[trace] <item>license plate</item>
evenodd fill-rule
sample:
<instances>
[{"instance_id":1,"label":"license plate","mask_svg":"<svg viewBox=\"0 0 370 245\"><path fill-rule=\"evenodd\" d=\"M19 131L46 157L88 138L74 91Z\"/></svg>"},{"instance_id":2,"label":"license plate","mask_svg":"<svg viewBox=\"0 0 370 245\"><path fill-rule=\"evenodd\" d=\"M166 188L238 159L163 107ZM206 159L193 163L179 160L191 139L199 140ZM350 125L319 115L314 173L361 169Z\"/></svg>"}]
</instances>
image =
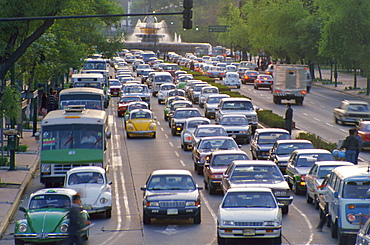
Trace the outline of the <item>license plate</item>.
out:
<instances>
[{"instance_id":1,"label":"license plate","mask_svg":"<svg viewBox=\"0 0 370 245\"><path fill-rule=\"evenodd\" d=\"M37 236L37 238L41 239L45 239L48 238L48 233L38 233Z\"/></svg>"},{"instance_id":2,"label":"license plate","mask_svg":"<svg viewBox=\"0 0 370 245\"><path fill-rule=\"evenodd\" d=\"M167 215L177 215L178 213L178 209L167 209Z\"/></svg>"},{"instance_id":3,"label":"license plate","mask_svg":"<svg viewBox=\"0 0 370 245\"><path fill-rule=\"evenodd\" d=\"M255 235L255 229L244 229L243 231L243 235L247 236L254 235Z\"/></svg>"}]
</instances>

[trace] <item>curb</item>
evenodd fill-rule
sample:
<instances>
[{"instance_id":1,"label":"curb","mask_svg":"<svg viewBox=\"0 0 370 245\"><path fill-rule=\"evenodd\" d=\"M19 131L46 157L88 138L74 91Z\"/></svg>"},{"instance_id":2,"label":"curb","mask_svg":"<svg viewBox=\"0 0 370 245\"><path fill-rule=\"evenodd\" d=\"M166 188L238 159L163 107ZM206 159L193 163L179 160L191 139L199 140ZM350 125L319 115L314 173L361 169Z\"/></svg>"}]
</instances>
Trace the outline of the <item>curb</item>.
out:
<instances>
[{"instance_id":1,"label":"curb","mask_svg":"<svg viewBox=\"0 0 370 245\"><path fill-rule=\"evenodd\" d=\"M4 220L0 225L0 238L3 236L17 208L24 193L27 188L27 187L34 175L38 167L39 156L38 156L35 161L29 172L27 174L21 185L15 198L9 210L11 210L4 216Z\"/></svg>"}]
</instances>

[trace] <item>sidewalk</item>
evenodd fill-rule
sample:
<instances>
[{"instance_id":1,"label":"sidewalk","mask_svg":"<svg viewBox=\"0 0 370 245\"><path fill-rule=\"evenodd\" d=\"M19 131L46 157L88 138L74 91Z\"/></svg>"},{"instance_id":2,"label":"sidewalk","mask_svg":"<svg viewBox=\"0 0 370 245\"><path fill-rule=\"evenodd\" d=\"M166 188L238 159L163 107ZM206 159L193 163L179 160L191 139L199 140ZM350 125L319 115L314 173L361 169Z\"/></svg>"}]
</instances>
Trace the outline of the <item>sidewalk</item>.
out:
<instances>
[{"instance_id":1,"label":"sidewalk","mask_svg":"<svg viewBox=\"0 0 370 245\"><path fill-rule=\"evenodd\" d=\"M20 144L29 145L27 152L21 153L17 153L15 157L15 165L17 170L13 171L8 171L6 167L0 167L0 177L1 181L0 186L0 239L4 234L8 225L18 207L21 198L24 192L27 188L28 184L31 180L38 166L39 152L39 145L35 139L32 135L32 131L23 131L23 138L20 139Z\"/></svg>"}]
</instances>

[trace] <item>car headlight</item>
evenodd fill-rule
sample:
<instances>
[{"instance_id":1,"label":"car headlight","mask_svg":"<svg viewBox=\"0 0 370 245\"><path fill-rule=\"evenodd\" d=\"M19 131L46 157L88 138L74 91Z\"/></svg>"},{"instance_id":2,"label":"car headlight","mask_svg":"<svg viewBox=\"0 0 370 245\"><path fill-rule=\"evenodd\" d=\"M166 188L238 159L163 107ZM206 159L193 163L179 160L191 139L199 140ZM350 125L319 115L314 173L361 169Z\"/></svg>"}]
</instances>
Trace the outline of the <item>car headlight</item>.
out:
<instances>
[{"instance_id":1,"label":"car headlight","mask_svg":"<svg viewBox=\"0 0 370 245\"><path fill-rule=\"evenodd\" d=\"M290 190L278 190L273 192L275 196L290 196L291 194Z\"/></svg>"},{"instance_id":2,"label":"car headlight","mask_svg":"<svg viewBox=\"0 0 370 245\"><path fill-rule=\"evenodd\" d=\"M134 131L134 128L132 124L128 125L128 130L132 131L133 129Z\"/></svg>"},{"instance_id":3,"label":"car headlight","mask_svg":"<svg viewBox=\"0 0 370 245\"><path fill-rule=\"evenodd\" d=\"M19 232L22 232L23 233L27 231L27 224L23 223L21 223L18 228Z\"/></svg>"},{"instance_id":4,"label":"car headlight","mask_svg":"<svg viewBox=\"0 0 370 245\"><path fill-rule=\"evenodd\" d=\"M150 130L154 130L155 129L155 125L153 124L152 123L149 127Z\"/></svg>"},{"instance_id":5,"label":"car headlight","mask_svg":"<svg viewBox=\"0 0 370 245\"><path fill-rule=\"evenodd\" d=\"M209 176L211 177L209 178L214 179L221 179L223 175L221 174L213 174Z\"/></svg>"},{"instance_id":6,"label":"car headlight","mask_svg":"<svg viewBox=\"0 0 370 245\"><path fill-rule=\"evenodd\" d=\"M356 215L354 213L351 213L347 214L347 217L348 221L352 222L356 221Z\"/></svg>"},{"instance_id":7,"label":"car headlight","mask_svg":"<svg viewBox=\"0 0 370 245\"><path fill-rule=\"evenodd\" d=\"M264 226L275 226L276 222L275 224L275 221L264 221Z\"/></svg>"},{"instance_id":8,"label":"car headlight","mask_svg":"<svg viewBox=\"0 0 370 245\"><path fill-rule=\"evenodd\" d=\"M234 221L224 220L223 223L223 225L228 226L234 226Z\"/></svg>"},{"instance_id":9,"label":"car headlight","mask_svg":"<svg viewBox=\"0 0 370 245\"><path fill-rule=\"evenodd\" d=\"M186 201L186 205L184 206L196 206L196 201Z\"/></svg>"},{"instance_id":10,"label":"car headlight","mask_svg":"<svg viewBox=\"0 0 370 245\"><path fill-rule=\"evenodd\" d=\"M51 171L51 167L50 164L42 164L41 166L41 170L39 171L44 172L50 172Z\"/></svg>"},{"instance_id":11,"label":"car headlight","mask_svg":"<svg viewBox=\"0 0 370 245\"><path fill-rule=\"evenodd\" d=\"M180 123L176 123L175 126L177 127L181 127L183 125Z\"/></svg>"},{"instance_id":12,"label":"car headlight","mask_svg":"<svg viewBox=\"0 0 370 245\"><path fill-rule=\"evenodd\" d=\"M148 201L147 200L146 205L148 208L149 206L152 207L159 207L159 202L152 202Z\"/></svg>"},{"instance_id":13,"label":"car headlight","mask_svg":"<svg viewBox=\"0 0 370 245\"><path fill-rule=\"evenodd\" d=\"M60 231L64 233L68 232L69 225L65 223L63 223L60 228Z\"/></svg>"},{"instance_id":14,"label":"car headlight","mask_svg":"<svg viewBox=\"0 0 370 245\"><path fill-rule=\"evenodd\" d=\"M109 200L105 197L102 197L100 200L101 205L102 204L106 204L108 201Z\"/></svg>"}]
</instances>

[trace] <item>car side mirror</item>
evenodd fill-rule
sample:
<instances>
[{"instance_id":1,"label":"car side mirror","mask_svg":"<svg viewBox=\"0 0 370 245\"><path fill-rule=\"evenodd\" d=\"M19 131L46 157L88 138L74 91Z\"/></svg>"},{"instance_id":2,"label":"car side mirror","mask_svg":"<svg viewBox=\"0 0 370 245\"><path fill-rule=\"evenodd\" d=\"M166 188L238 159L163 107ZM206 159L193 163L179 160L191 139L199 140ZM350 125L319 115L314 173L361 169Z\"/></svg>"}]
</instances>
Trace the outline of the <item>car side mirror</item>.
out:
<instances>
[{"instance_id":1,"label":"car side mirror","mask_svg":"<svg viewBox=\"0 0 370 245\"><path fill-rule=\"evenodd\" d=\"M224 178L228 178L230 176L226 174L223 175Z\"/></svg>"},{"instance_id":2,"label":"car side mirror","mask_svg":"<svg viewBox=\"0 0 370 245\"><path fill-rule=\"evenodd\" d=\"M240 148L243 146L239 145L237 146Z\"/></svg>"},{"instance_id":3,"label":"car side mirror","mask_svg":"<svg viewBox=\"0 0 370 245\"><path fill-rule=\"evenodd\" d=\"M25 208L21 206L20 205L19 210L23 212L27 212Z\"/></svg>"},{"instance_id":4,"label":"car side mirror","mask_svg":"<svg viewBox=\"0 0 370 245\"><path fill-rule=\"evenodd\" d=\"M338 198L338 192L334 192L334 198ZM322 190L325 191L323 190L329 191L327 189Z\"/></svg>"},{"instance_id":5,"label":"car side mirror","mask_svg":"<svg viewBox=\"0 0 370 245\"><path fill-rule=\"evenodd\" d=\"M108 185L112 185L112 181L110 181L109 180Z\"/></svg>"},{"instance_id":6,"label":"car side mirror","mask_svg":"<svg viewBox=\"0 0 370 245\"><path fill-rule=\"evenodd\" d=\"M107 131L106 134L106 138L109 139L111 138L111 131Z\"/></svg>"},{"instance_id":7,"label":"car side mirror","mask_svg":"<svg viewBox=\"0 0 370 245\"><path fill-rule=\"evenodd\" d=\"M155 117L152 119L157 120L157 118Z\"/></svg>"},{"instance_id":8,"label":"car side mirror","mask_svg":"<svg viewBox=\"0 0 370 245\"><path fill-rule=\"evenodd\" d=\"M140 189L143 191L147 190L146 189L146 187L141 187Z\"/></svg>"},{"instance_id":9,"label":"car side mirror","mask_svg":"<svg viewBox=\"0 0 370 245\"><path fill-rule=\"evenodd\" d=\"M204 163L204 168L209 168L210 166L209 162L205 162L207 163Z\"/></svg>"},{"instance_id":10,"label":"car side mirror","mask_svg":"<svg viewBox=\"0 0 370 245\"><path fill-rule=\"evenodd\" d=\"M203 187L199 187L198 185L197 189L199 190L203 190Z\"/></svg>"},{"instance_id":11,"label":"car side mirror","mask_svg":"<svg viewBox=\"0 0 370 245\"><path fill-rule=\"evenodd\" d=\"M278 207L281 208L285 207L284 206L284 204L282 203L278 203Z\"/></svg>"}]
</instances>

